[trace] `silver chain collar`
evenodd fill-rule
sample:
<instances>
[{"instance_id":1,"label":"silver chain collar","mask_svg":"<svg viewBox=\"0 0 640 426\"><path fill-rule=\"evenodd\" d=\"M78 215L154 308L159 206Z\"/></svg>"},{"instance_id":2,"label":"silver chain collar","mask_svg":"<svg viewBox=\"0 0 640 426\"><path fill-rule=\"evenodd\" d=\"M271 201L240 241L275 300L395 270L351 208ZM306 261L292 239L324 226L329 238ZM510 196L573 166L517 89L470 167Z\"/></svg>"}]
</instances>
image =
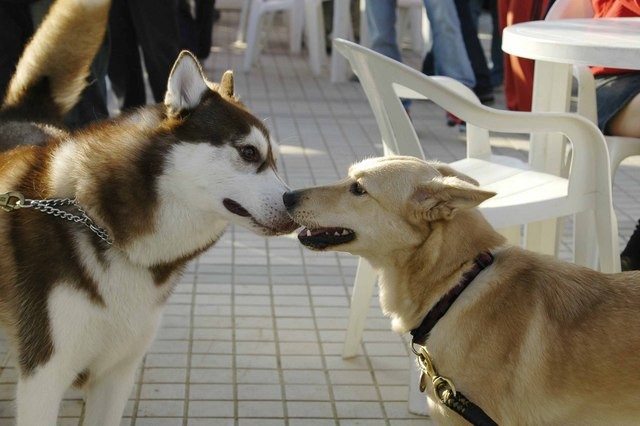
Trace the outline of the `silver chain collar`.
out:
<instances>
[{"instance_id":1,"label":"silver chain collar","mask_svg":"<svg viewBox=\"0 0 640 426\"><path fill-rule=\"evenodd\" d=\"M80 223L86 226L93 232L103 241L112 246L113 241L105 229L95 224L93 221L79 205L76 199L49 199L37 200L25 199L21 193L17 192L9 192L0 195L0 207L5 211L10 212L22 208L32 208L35 210L76 223ZM75 208L79 214L76 214L57 208L68 206Z\"/></svg>"}]
</instances>

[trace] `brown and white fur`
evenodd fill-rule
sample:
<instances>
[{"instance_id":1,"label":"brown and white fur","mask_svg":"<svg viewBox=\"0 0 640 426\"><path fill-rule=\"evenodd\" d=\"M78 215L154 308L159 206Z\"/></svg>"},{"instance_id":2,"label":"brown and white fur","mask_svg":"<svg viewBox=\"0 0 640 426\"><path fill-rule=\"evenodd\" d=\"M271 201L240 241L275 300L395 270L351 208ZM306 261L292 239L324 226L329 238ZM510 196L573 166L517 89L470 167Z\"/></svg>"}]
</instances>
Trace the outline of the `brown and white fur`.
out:
<instances>
[{"instance_id":1,"label":"brown and white fur","mask_svg":"<svg viewBox=\"0 0 640 426\"><path fill-rule=\"evenodd\" d=\"M207 81L197 60L187 52L180 55L170 76L164 104L145 107L124 116L93 124L74 133L54 126L75 103L85 84L88 68L104 36L110 4L109 0L57 0L22 56L0 113L0 145L7 151L0 153L0 194L17 190L29 199L75 199L93 221L108 232L114 244L106 244L86 226L27 208L0 214L0 319L15 349L19 373L17 396L17 425L22 426L55 426L60 402L65 390L73 384L86 389L85 425L118 425L134 381L134 374L157 331L166 300L186 263L213 245L231 222L266 236L291 232L296 226L285 211L281 195L288 189L276 172L275 148L264 125L234 98L232 73L226 73L218 86Z\"/></svg>"},{"instance_id":2,"label":"brown and white fur","mask_svg":"<svg viewBox=\"0 0 640 426\"><path fill-rule=\"evenodd\" d=\"M475 257L482 252L491 251L496 261L477 276L434 327L426 343L438 373L452 380L456 388L501 425L637 425L640 418L640 274L634 272L608 275L505 244L503 237L496 232L475 207L495 194L479 189L473 180L442 164L409 157L386 157L366 160L351 166L347 178L334 184L289 192L283 198L295 222L307 227L298 236L302 243L314 249L346 251L366 258L379 272L380 302L384 313L391 318L393 331L405 333L417 327L436 302L460 281L463 273L471 269ZM430 382L426 392L433 419L444 425L468 424L463 418L436 401Z\"/></svg>"}]
</instances>

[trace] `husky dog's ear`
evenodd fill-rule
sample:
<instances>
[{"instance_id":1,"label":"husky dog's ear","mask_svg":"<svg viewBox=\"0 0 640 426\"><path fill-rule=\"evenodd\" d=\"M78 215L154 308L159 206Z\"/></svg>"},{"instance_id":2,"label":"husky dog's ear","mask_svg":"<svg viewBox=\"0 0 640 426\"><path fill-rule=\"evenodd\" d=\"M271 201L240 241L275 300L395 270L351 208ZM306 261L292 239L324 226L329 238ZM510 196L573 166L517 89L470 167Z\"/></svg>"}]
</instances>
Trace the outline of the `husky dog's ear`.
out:
<instances>
[{"instance_id":1,"label":"husky dog's ear","mask_svg":"<svg viewBox=\"0 0 640 426\"><path fill-rule=\"evenodd\" d=\"M227 70L223 75L218 89L221 95L228 98L234 98L234 80L233 71Z\"/></svg>"},{"instance_id":2,"label":"husky dog's ear","mask_svg":"<svg viewBox=\"0 0 640 426\"><path fill-rule=\"evenodd\" d=\"M418 185L415 189L412 195L411 200L415 208L415 215L420 219L430 221L443 219L448 220L452 219L459 210L470 209L475 207L484 201L496 195L496 193L478 188L476 184L467 182L456 176L442 176Z\"/></svg>"},{"instance_id":3,"label":"husky dog's ear","mask_svg":"<svg viewBox=\"0 0 640 426\"><path fill-rule=\"evenodd\" d=\"M209 88L201 67L196 58L189 51L182 51L178 57L169 76L167 91L165 96L164 103L171 115L177 114L181 111L195 108L200 101L202 96Z\"/></svg>"}]
</instances>

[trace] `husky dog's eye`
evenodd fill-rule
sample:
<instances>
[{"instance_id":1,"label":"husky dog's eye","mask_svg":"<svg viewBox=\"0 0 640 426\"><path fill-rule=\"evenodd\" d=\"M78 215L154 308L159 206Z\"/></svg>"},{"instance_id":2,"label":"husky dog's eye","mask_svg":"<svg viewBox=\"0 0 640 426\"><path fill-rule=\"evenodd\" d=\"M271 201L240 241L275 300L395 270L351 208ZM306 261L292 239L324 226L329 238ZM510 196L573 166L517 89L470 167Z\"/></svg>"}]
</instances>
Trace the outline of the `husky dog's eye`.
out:
<instances>
[{"instance_id":1,"label":"husky dog's eye","mask_svg":"<svg viewBox=\"0 0 640 426\"><path fill-rule=\"evenodd\" d=\"M259 153L257 149L253 146L249 145L245 145L238 148L239 152L242 159L248 162L255 162L259 161Z\"/></svg>"},{"instance_id":2,"label":"husky dog's eye","mask_svg":"<svg viewBox=\"0 0 640 426\"><path fill-rule=\"evenodd\" d=\"M354 182L350 187L350 192L353 194L358 196L366 194L366 190L362 187L360 183L356 182Z\"/></svg>"}]
</instances>

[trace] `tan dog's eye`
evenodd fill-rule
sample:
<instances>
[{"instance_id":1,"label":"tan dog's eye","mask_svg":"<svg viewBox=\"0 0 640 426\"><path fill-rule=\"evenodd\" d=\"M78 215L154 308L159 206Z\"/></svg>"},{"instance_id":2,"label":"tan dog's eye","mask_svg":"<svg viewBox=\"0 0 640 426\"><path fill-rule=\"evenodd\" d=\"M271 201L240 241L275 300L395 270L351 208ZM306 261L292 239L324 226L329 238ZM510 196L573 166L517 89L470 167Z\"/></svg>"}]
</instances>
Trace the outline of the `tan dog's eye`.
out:
<instances>
[{"instance_id":1,"label":"tan dog's eye","mask_svg":"<svg viewBox=\"0 0 640 426\"><path fill-rule=\"evenodd\" d=\"M367 193L365 189L357 182L355 182L351 185L350 190L350 192L353 194L358 196L363 195Z\"/></svg>"},{"instance_id":2,"label":"tan dog's eye","mask_svg":"<svg viewBox=\"0 0 640 426\"><path fill-rule=\"evenodd\" d=\"M239 147L239 149L238 150L242 159L248 162L257 162L259 159L259 154L256 148L250 145L246 145Z\"/></svg>"}]
</instances>

